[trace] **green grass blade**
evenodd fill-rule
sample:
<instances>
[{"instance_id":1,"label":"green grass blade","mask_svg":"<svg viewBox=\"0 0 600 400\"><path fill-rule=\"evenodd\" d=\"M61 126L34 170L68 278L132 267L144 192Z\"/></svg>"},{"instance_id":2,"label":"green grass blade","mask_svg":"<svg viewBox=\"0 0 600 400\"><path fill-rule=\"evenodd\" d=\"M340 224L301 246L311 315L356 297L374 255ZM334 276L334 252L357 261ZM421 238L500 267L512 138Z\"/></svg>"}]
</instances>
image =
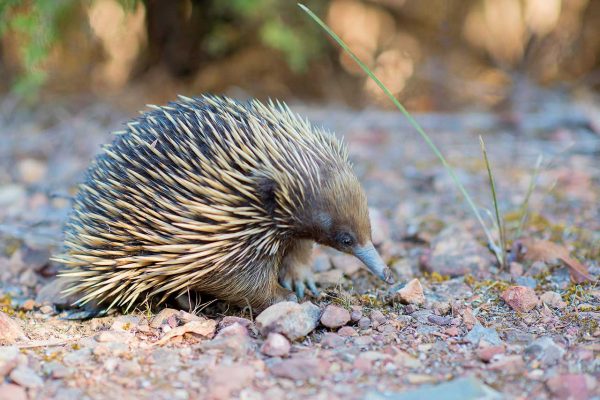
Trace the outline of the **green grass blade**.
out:
<instances>
[{"instance_id":1,"label":"green grass blade","mask_svg":"<svg viewBox=\"0 0 600 400\"><path fill-rule=\"evenodd\" d=\"M481 215L477 207L469 194L458 178L454 170L449 164L439 149L418 123L399 101L395 97L389 90L365 64L355 55L341 38L336 33L308 8L302 4L297 5L305 12L332 38L339 44L343 49L379 87L408 120L412 127L417 131L441 162L455 184L465 199L484 231L490 246L494 244L494 240Z\"/></svg>"},{"instance_id":2,"label":"green grass blade","mask_svg":"<svg viewBox=\"0 0 600 400\"><path fill-rule=\"evenodd\" d=\"M494 252L502 268L506 267L506 259L505 255L506 249L506 240L503 219L500 213L497 198L495 182L493 176L487 153L484 141L480 134L479 139L488 175L494 208L497 227L500 245L495 248Z\"/></svg>"}]
</instances>

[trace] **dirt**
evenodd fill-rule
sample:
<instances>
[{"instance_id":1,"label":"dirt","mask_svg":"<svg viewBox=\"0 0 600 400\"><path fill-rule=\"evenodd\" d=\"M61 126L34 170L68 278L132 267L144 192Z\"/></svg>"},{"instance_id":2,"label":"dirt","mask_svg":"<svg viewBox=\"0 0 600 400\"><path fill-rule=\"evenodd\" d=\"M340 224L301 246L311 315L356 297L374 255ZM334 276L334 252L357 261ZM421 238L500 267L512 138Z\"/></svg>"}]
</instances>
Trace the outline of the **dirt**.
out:
<instances>
[{"instance_id":1,"label":"dirt","mask_svg":"<svg viewBox=\"0 0 600 400\"><path fill-rule=\"evenodd\" d=\"M352 260L325 249L316 249L315 264L322 294L319 298L306 297L322 311L332 304L324 319L312 312L314 328L305 336L291 341L285 332L262 332L249 309L233 309L217 302L194 310L163 310L160 316L142 307L127 315L116 314L84 321L72 321L44 301L59 266L47 260L60 246L62 225L70 209L70 199L92 157L129 116L122 109L94 100L49 104L37 110L16 110L8 98L0 103L0 308L16 333L0 338L6 346L0 347L0 398L179 398L397 399L432 396L442 399L465 398L590 398L600 395L598 357L600 353L600 290L595 282L600 274L600 143L597 106L565 98L552 98L515 114L477 113L416 115L455 169L494 233L493 202L477 135L484 137L505 222L510 262L501 268L488 247L484 233L448 175L427 146L398 113L293 104L291 108L345 137L357 172L367 191L372 211L374 240L400 283L390 287L371 276ZM545 257L548 247L534 248L542 255L526 257L527 249L513 250L524 200L540 153L544 160L528 206L529 213L520 238L550 242L586 268L589 279L575 283L562 257Z\"/></svg>"}]
</instances>

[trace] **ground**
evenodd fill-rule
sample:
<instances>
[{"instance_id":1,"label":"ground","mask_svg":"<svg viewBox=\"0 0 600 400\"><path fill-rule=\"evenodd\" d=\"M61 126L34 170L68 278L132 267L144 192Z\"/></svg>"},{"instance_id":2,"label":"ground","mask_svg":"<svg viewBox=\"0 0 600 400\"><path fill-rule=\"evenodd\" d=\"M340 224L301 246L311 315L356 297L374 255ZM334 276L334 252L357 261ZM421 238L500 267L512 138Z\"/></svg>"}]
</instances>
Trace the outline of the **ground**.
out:
<instances>
[{"instance_id":1,"label":"ground","mask_svg":"<svg viewBox=\"0 0 600 400\"><path fill-rule=\"evenodd\" d=\"M416 115L470 192L493 233L493 206L487 172L481 154L478 134L484 136L511 251L507 265L501 267L488 249L482 229L434 154L399 113L292 104L295 110L346 138L357 173L369 194L374 240L399 281L391 287L372 277L353 258L316 248L314 262L322 293L319 298L306 297L302 306L285 303L260 315L216 303L192 310L163 309L159 314L141 307L126 316L118 313L85 321L71 321L51 306L52 281L58 267L48 257L60 247L61 227L69 211L70 199L91 158L128 117L121 109L96 100L58 101L36 111L16 109L9 98L0 102L0 342L0 399L39 398L81 399L128 398L243 398L338 399L487 398L558 398L585 399L600 395L599 374L600 334L600 291L594 282L600 274L600 146L598 109L585 100L542 94L522 110ZM544 160L527 206L528 216L520 237L516 236L525 198L540 154ZM579 265L588 270L587 279L572 271Z\"/></svg>"}]
</instances>

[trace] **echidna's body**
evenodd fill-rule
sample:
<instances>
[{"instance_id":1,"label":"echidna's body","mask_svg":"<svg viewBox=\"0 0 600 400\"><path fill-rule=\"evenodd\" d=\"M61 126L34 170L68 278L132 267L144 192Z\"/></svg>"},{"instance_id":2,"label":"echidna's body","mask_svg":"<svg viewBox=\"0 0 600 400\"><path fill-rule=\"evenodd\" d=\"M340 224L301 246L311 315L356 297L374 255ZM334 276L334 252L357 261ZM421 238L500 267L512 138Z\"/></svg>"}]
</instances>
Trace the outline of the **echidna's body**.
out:
<instances>
[{"instance_id":1,"label":"echidna's body","mask_svg":"<svg viewBox=\"0 0 600 400\"><path fill-rule=\"evenodd\" d=\"M264 105L256 101L244 104L220 97L203 97L192 99L186 98L142 115L117 137L92 164L77 196L72 214L67 224L64 253L58 257L67 267L62 274L70 282L66 294L75 295L81 305L89 301L109 307L134 305L149 296L161 299L191 291L209 294L221 299L260 308L292 294L278 283L314 286L307 271L309 244L315 241L355 254L380 276L388 278L388 272L371 245L366 199L348 161L345 147L331 135L309 125L284 106Z\"/></svg>"}]
</instances>

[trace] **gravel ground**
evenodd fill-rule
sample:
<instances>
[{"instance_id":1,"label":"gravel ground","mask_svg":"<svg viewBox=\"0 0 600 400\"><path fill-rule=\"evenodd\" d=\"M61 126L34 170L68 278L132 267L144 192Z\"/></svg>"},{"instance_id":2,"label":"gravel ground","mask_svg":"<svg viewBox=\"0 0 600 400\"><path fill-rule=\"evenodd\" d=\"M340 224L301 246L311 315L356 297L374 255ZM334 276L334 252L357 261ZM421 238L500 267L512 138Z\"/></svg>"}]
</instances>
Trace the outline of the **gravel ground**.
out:
<instances>
[{"instance_id":1,"label":"gravel ground","mask_svg":"<svg viewBox=\"0 0 600 400\"><path fill-rule=\"evenodd\" d=\"M306 297L301 303L280 303L257 315L216 302L190 310L140 308L127 315L116 314L84 321L72 321L52 306L52 280L58 268L48 257L60 247L61 229L77 184L90 160L128 117L123 111L94 100L51 104L41 110L25 112L13 108L8 98L0 106L0 345L0 399L52 398L255 399L442 399L549 398L574 399L600 398L600 326L600 291L595 282L600 274L600 148L598 107L557 99L542 102L519 113L428 114L416 116L443 151L485 215L494 208L477 135L483 134L495 177L501 211L505 217L511 264L501 269L486 246L484 234L448 176L421 139L398 114L371 110L358 112L334 107L297 105L292 108L346 137L355 166L369 195L374 241L401 283L388 287L370 276L355 259L321 248L315 249L314 264L322 292L319 298ZM545 158L529 204L529 217L520 238L516 238L522 204L539 154Z\"/></svg>"}]
</instances>

